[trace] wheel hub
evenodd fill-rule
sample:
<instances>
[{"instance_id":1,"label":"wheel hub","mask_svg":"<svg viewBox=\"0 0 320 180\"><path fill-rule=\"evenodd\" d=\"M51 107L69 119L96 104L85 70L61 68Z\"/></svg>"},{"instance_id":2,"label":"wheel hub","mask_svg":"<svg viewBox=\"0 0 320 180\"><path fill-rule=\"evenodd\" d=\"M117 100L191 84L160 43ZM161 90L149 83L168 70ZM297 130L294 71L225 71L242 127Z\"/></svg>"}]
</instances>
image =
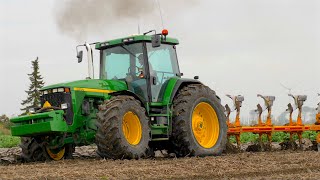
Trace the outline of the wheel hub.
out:
<instances>
[{"instance_id":1,"label":"wheel hub","mask_svg":"<svg viewBox=\"0 0 320 180\"><path fill-rule=\"evenodd\" d=\"M122 130L126 140L127 140L129 144L134 145L136 145L140 143L142 136L142 128L139 117L135 114L133 112L129 111L124 115L122 123Z\"/></svg>"},{"instance_id":2,"label":"wheel hub","mask_svg":"<svg viewBox=\"0 0 320 180\"><path fill-rule=\"evenodd\" d=\"M200 145L205 148L210 148L214 146L218 139L219 135L219 123L218 118L215 111L210 104L204 102L200 102L194 109L192 116L192 130L194 135L196 139L199 144Z\"/></svg>"},{"instance_id":3,"label":"wheel hub","mask_svg":"<svg viewBox=\"0 0 320 180\"><path fill-rule=\"evenodd\" d=\"M53 150L48 148L47 146L46 150L50 158L52 158L52 159L57 161L62 159L64 157L65 153L65 147L64 147L61 149L53 149Z\"/></svg>"}]
</instances>

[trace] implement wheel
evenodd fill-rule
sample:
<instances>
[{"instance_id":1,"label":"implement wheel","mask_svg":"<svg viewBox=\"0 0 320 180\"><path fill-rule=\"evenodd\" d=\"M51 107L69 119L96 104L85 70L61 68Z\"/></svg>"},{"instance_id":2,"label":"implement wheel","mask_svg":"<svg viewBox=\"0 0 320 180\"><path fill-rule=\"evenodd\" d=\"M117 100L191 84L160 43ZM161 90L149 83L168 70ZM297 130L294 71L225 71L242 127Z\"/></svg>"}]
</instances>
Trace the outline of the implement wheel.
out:
<instances>
[{"instance_id":1,"label":"implement wheel","mask_svg":"<svg viewBox=\"0 0 320 180\"><path fill-rule=\"evenodd\" d=\"M173 102L173 122L171 142L172 142L175 153L179 156L197 156L220 155L226 146L227 136L227 132L226 119L223 108L215 94L215 92L208 87L201 84L192 84L182 88L176 96Z\"/></svg>"},{"instance_id":2,"label":"implement wheel","mask_svg":"<svg viewBox=\"0 0 320 180\"><path fill-rule=\"evenodd\" d=\"M141 106L140 102L133 97L129 96L116 96L108 100L102 105L99 108L98 119L97 124L98 130L96 136L96 143L98 148L97 152L100 156L104 158L119 159L125 158L130 159L136 159L148 156L149 149L150 133L149 121L146 115L145 109Z\"/></svg>"}]
</instances>

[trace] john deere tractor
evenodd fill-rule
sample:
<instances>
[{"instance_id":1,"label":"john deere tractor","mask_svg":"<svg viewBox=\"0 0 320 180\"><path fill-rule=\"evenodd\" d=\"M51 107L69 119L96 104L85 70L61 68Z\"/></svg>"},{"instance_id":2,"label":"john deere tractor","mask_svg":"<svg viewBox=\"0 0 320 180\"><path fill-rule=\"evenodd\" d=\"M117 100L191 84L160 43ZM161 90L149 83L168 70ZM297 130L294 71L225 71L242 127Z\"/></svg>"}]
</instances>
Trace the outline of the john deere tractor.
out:
<instances>
[{"instance_id":1,"label":"john deere tractor","mask_svg":"<svg viewBox=\"0 0 320 180\"><path fill-rule=\"evenodd\" d=\"M168 32L165 30L157 34L154 30L141 35L136 35L108 41L84 45L88 58L89 77L83 80L57 84L45 87L41 91L41 106L30 109L28 115L16 117L10 120L14 124L11 129L12 135L21 137L22 158L26 161L59 160L63 158L71 158L76 146L89 145L95 143L97 147L97 152L102 158L120 159L124 158L135 159L151 156L155 149L167 149L173 152L178 156L198 156L217 155L221 154L225 146L227 129L224 111L219 98L214 91L200 82L197 77L193 79L184 79L179 69L176 51L177 39L167 37ZM93 74L92 45L100 52L100 79L94 79ZM83 51L77 51L78 62L82 61Z\"/></svg>"}]
</instances>

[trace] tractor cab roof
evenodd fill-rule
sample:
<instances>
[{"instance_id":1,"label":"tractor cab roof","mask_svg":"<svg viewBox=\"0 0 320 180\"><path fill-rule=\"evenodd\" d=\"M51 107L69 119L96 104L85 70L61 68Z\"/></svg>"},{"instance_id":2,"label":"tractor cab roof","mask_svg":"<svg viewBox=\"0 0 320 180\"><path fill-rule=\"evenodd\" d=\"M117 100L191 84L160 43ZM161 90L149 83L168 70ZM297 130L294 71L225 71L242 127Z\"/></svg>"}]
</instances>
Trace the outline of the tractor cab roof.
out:
<instances>
[{"instance_id":1,"label":"tractor cab roof","mask_svg":"<svg viewBox=\"0 0 320 180\"><path fill-rule=\"evenodd\" d=\"M103 49L119 45L129 44L137 42L151 42L152 36L153 35L134 35L126 37L102 42L100 42L96 44L95 48L100 50ZM175 45L179 44L179 42L178 40L174 38L167 37L165 38L161 38L161 43L164 44L170 44Z\"/></svg>"}]
</instances>

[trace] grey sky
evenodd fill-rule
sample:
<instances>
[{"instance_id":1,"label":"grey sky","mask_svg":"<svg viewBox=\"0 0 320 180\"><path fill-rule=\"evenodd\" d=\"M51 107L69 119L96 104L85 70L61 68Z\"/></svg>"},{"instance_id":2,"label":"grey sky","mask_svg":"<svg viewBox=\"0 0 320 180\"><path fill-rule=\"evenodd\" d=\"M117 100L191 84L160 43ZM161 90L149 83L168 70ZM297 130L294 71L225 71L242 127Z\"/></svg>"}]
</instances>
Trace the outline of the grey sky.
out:
<instances>
[{"instance_id":1,"label":"grey sky","mask_svg":"<svg viewBox=\"0 0 320 180\"><path fill-rule=\"evenodd\" d=\"M316 95L320 92L319 74L320 60L320 2L315 0L304 1L286 0L270 0L266 1L256 0L220 0L202 0L197 4L187 7L172 6L168 3L162 3L162 10L164 14L164 23L170 35L178 38L181 43L178 48L178 53L181 71L189 78L199 74L200 80L215 90L222 97L223 103L232 103L223 95L228 94L241 94L245 96L243 116L249 115L249 110L254 109L257 103L263 103L255 97L257 93L277 96L274 106L275 116L279 115L286 107L287 103L292 102L284 88L280 86L280 82L293 88L292 93L308 94L307 106L315 107L319 99ZM25 91L28 87L29 81L26 74L31 72L30 61L39 56L40 64L40 70L45 79L46 85L85 78L87 76L86 63L77 64L75 56L75 47L79 42L58 30L55 22L56 3L63 3L63 0L56 1L50 0L0 0L0 38L2 42L0 46L0 81L1 85L0 94L0 114L4 113L10 115L19 113L20 103L26 96ZM142 31L153 29L161 30L161 21L156 11L152 16L147 18L143 17L137 20L131 20L110 24L97 33L89 36L86 40L90 42L101 41L137 33L137 23L140 22Z\"/></svg>"}]
</instances>

